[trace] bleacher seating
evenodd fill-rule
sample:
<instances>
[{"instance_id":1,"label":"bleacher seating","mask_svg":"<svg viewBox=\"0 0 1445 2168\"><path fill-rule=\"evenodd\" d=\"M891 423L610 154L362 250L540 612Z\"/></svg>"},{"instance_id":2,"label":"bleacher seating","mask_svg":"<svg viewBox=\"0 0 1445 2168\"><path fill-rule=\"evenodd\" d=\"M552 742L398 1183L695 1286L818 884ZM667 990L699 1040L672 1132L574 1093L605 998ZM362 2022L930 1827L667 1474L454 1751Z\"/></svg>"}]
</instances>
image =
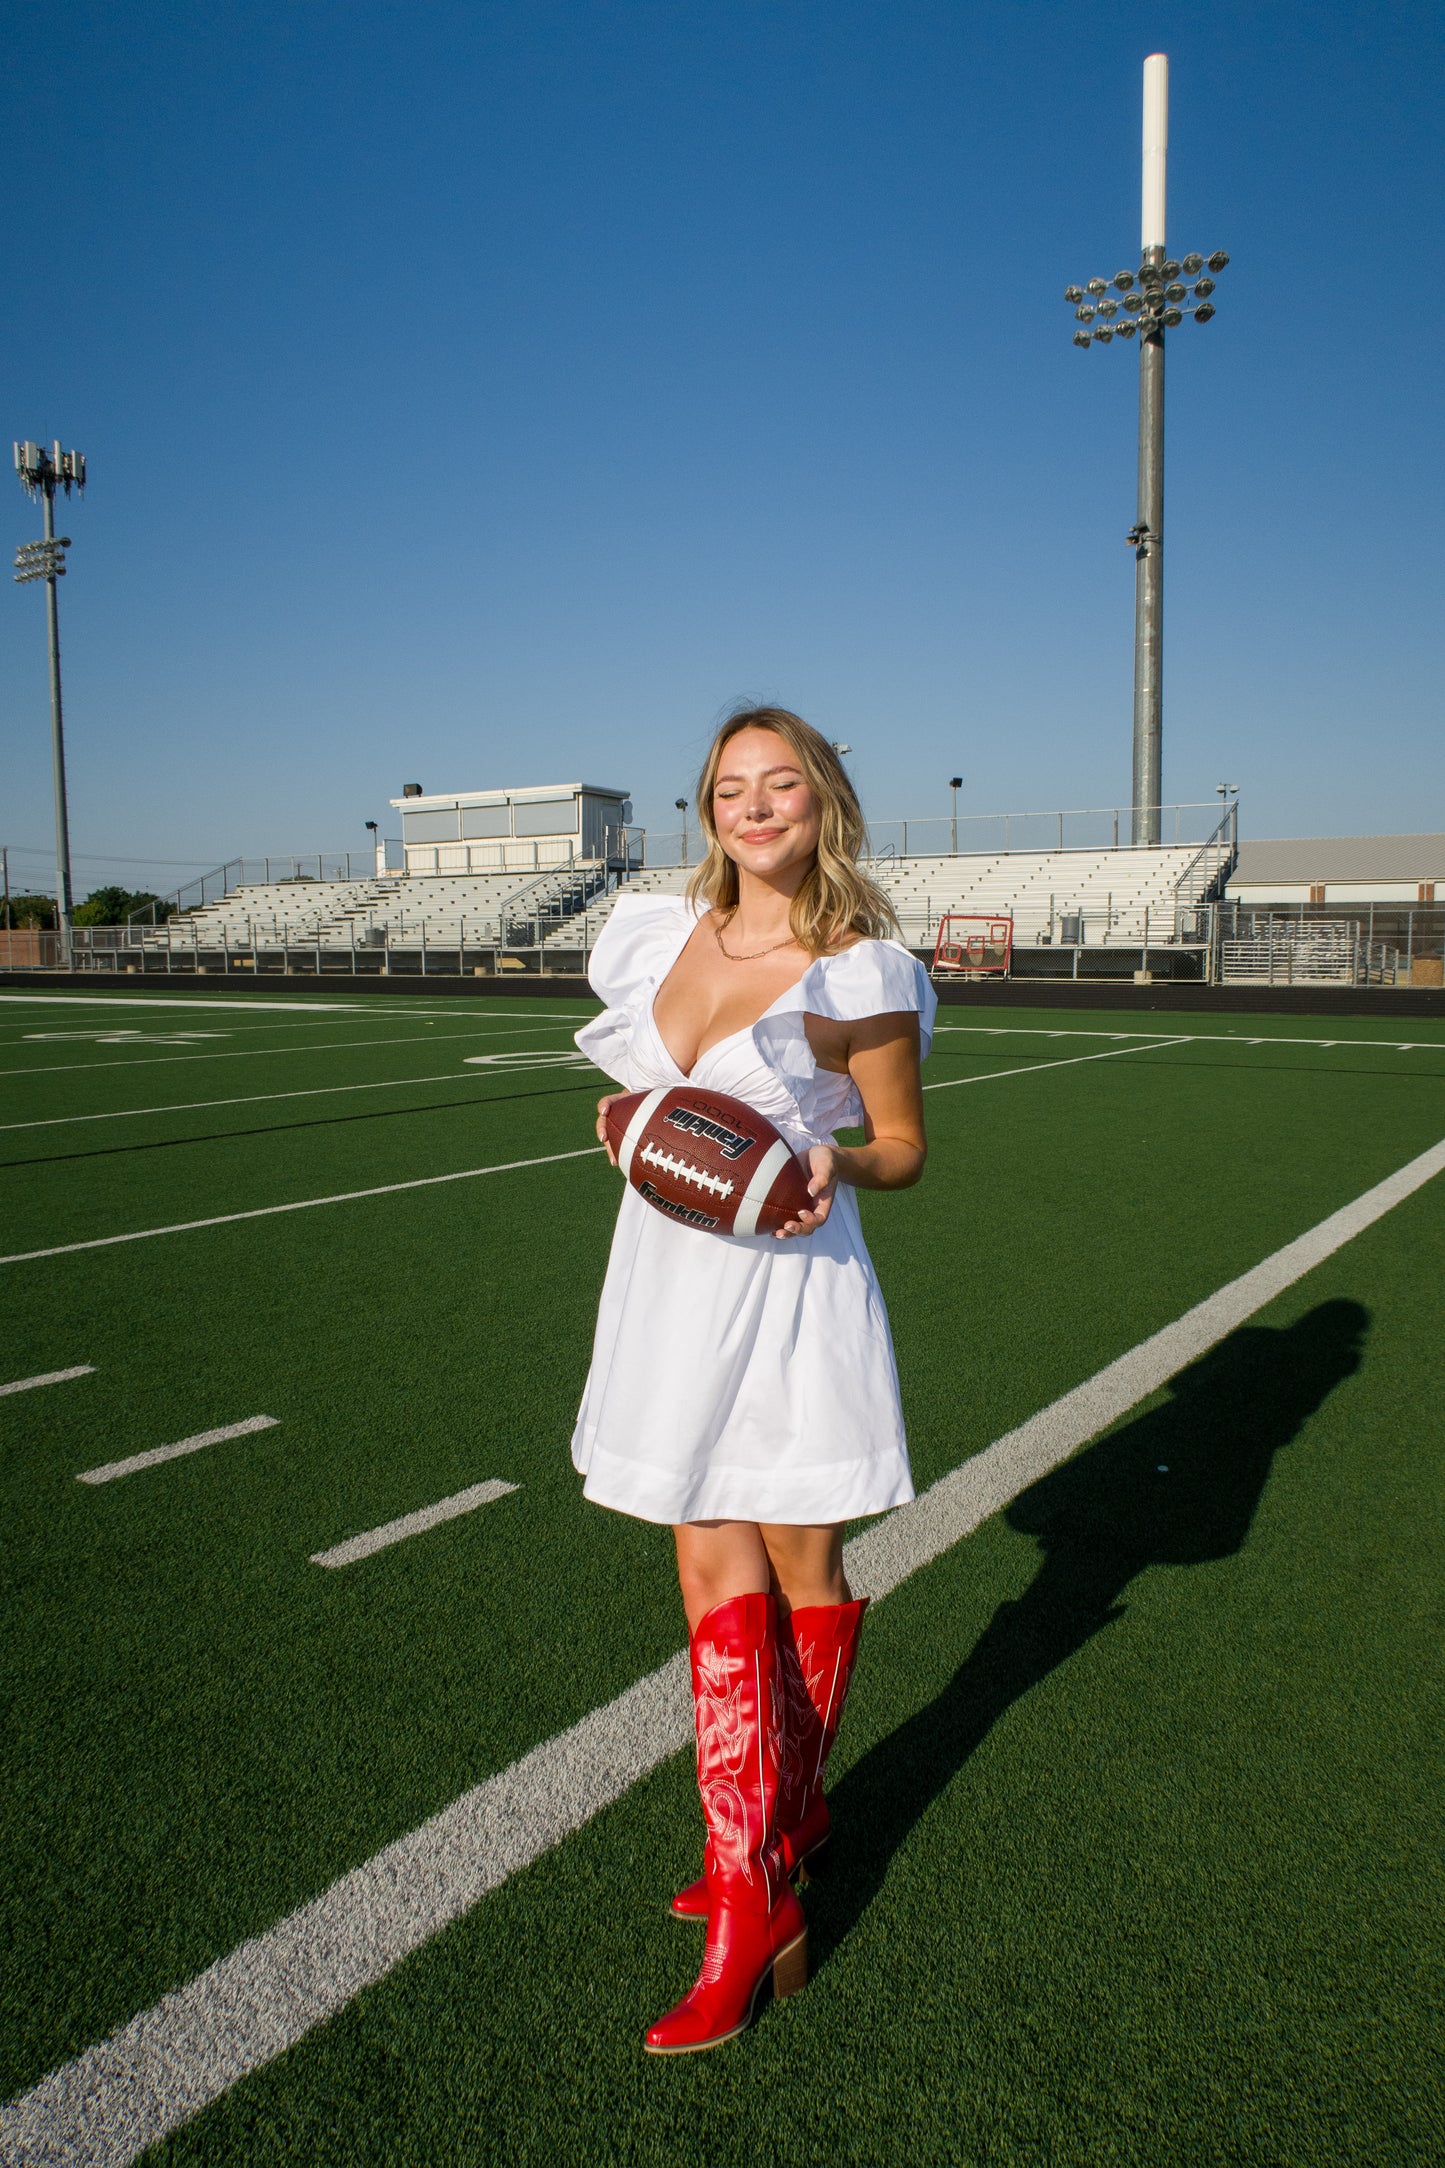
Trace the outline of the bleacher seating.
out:
<instances>
[{"instance_id":1,"label":"bleacher seating","mask_svg":"<svg viewBox=\"0 0 1445 2168\"><path fill-rule=\"evenodd\" d=\"M456 949L541 945L548 951L590 951L616 900L615 875L597 862L576 864L519 881L516 873L397 875L350 881L292 880L240 887L220 901L140 933L147 946L245 950L303 946L332 951L417 945ZM945 912L1013 916L1015 948L1046 942L1130 945L1143 941L1147 910L1151 939L1168 942L1180 932L1179 909L1197 903L1217 868L1193 844L1156 847L874 858L867 869L894 903L906 942L920 951L931 947ZM624 892L681 895L693 869L666 865L635 872Z\"/></svg>"}]
</instances>

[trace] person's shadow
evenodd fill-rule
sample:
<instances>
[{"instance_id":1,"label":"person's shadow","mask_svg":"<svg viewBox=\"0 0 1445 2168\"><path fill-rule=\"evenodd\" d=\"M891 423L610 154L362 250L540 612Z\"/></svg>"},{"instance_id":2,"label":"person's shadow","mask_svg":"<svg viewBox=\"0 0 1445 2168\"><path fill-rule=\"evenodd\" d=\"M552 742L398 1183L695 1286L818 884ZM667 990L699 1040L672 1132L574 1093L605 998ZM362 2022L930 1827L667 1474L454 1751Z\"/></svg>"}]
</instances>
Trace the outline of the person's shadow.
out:
<instances>
[{"instance_id":1,"label":"person's shadow","mask_svg":"<svg viewBox=\"0 0 1445 2168\"><path fill-rule=\"evenodd\" d=\"M1322 1303L1286 1329L1243 1326L1172 1381L1170 1399L1054 1469L1019 1496L1004 1514L1009 1526L1036 1539L1042 1555L1037 1574L1022 1598L1003 1604L942 1692L860 1758L831 1792L835 1837L829 1869L809 1913L814 1969L821 1968L871 1903L895 1854L921 1815L1011 1706L1126 1610L1121 1600L1133 1578L1150 1565L1187 1566L1230 1558L1243 1547L1275 1456L1340 1382L1358 1369L1370 1314L1358 1303L1341 1299Z\"/></svg>"}]
</instances>

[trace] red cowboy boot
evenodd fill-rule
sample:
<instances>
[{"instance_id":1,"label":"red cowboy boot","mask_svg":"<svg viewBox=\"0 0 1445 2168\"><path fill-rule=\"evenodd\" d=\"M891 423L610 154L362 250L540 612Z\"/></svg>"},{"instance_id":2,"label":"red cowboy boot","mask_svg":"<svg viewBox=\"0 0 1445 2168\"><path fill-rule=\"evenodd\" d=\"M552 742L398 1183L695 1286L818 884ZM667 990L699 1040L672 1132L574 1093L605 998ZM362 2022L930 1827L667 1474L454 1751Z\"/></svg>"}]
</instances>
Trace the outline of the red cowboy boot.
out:
<instances>
[{"instance_id":1,"label":"red cowboy boot","mask_svg":"<svg viewBox=\"0 0 1445 2168\"><path fill-rule=\"evenodd\" d=\"M807 1983L807 1929L801 1906L786 1877L773 1826L778 1792L781 1715L776 1604L772 1595L748 1594L713 1608L699 1624L691 1643L699 1786L707 1829L708 1934L701 1972L692 1989L645 2036L645 2049L654 2054L688 2053L715 2046L746 2029L769 1975L778 1999L797 1992Z\"/></svg>"},{"instance_id":2,"label":"red cowboy boot","mask_svg":"<svg viewBox=\"0 0 1445 2168\"><path fill-rule=\"evenodd\" d=\"M795 1611L780 1625L779 1648L785 1700L776 1827L788 1876L804 1873L829 1840L830 1818L822 1787L823 1773L835 1739L856 1662L864 1612L869 1598L838 1606L806 1607ZM673 1897L670 1911L679 1919L706 1918L709 1911L706 1874Z\"/></svg>"}]
</instances>

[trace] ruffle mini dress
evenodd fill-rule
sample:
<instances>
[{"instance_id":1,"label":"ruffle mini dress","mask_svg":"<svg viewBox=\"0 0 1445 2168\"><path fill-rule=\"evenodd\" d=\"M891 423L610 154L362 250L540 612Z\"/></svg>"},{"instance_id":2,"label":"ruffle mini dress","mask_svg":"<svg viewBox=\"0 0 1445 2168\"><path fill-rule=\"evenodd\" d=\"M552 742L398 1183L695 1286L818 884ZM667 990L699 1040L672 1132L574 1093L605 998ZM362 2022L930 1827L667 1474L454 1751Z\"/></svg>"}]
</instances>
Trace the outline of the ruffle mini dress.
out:
<instances>
[{"instance_id":1,"label":"ruffle mini dress","mask_svg":"<svg viewBox=\"0 0 1445 2168\"><path fill-rule=\"evenodd\" d=\"M648 1521L668 1524L724 1518L799 1524L833 1523L904 1504L913 1494L890 1328L881 1290L863 1239L856 1190L840 1183L827 1222L809 1238L727 1237L670 1220L625 1186L600 1301L593 1356L571 1445L587 1499ZM692 903L677 897L623 896L593 950L588 977L607 1009L575 1035L578 1047L627 1092L691 1082L733 1094L767 1116L799 1151L863 1121L862 1107L850 1077L818 1068L805 1033L806 1014L849 1022L886 1012L917 1011L924 1057L930 1048L937 999L920 964L900 943L870 939L814 962L756 1023L707 1048L686 1078L671 1057L653 1020L653 1000L701 915Z\"/></svg>"}]
</instances>

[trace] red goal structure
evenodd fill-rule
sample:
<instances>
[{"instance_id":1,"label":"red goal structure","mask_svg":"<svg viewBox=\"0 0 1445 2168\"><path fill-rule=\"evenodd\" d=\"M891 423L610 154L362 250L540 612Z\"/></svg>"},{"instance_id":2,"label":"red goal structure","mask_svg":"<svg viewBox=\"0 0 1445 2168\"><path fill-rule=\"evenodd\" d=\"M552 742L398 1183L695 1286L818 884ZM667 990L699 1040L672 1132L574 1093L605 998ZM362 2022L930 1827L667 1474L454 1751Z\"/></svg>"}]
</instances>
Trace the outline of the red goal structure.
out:
<instances>
[{"instance_id":1,"label":"red goal structure","mask_svg":"<svg viewBox=\"0 0 1445 2168\"><path fill-rule=\"evenodd\" d=\"M1006 914L987 915L950 913L940 919L932 966L933 973L969 978L1004 977L1010 974L1013 939L1013 917Z\"/></svg>"}]
</instances>

